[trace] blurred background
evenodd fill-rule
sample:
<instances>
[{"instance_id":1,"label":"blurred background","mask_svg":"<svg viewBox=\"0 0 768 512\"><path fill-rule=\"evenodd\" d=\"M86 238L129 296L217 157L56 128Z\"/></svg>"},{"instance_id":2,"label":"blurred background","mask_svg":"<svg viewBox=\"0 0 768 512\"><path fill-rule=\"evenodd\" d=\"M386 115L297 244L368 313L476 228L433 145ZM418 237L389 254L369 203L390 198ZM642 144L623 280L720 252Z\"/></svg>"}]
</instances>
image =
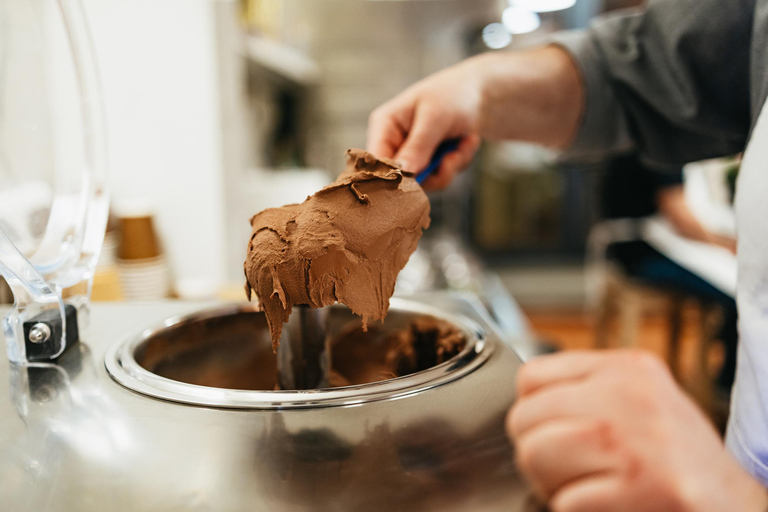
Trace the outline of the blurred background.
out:
<instances>
[{"instance_id":1,"label":"blurred background","mask_svg":"<svg viewBox=\"0 0 768 512\"><path fill-rule=\"evenodd\" d=\"M483 51L504 51L536 43L557 29L585 26L595 13L633 3L588 0L548 2L555 11L502 18L511 8L506 0L369 1L365 0L141 0L134 2L83 0L90 23L105 95L114 217L151 212L179 292L215 293L224 287L241 284L244 247L249 234L248 218L263 208L301 199L341 172L345 149L364 146L369 111L423 76ZM503 145L485 148L474 169L446 193L435 197L435 232L445 228L501 269L538 262L577 264L581 260L587 232L594 217L594 180L589 173L556 165L550 153L534 148ZM525 294L540 287L520 283L516 293ZM575 276L570 294L584 294ZM554 295L565 301L562 291Z\"/></svg>"},{"instance_id":2,"label":"blurred background","mask_svg":"<svg viewBox=\"0 0 768 512\"><path fill-rule=\"evenodd\" d=\"M140 0L82 0L91 28L104 93L113 203L109 228L94 285L94 300L153 300L165 297L244 299L242 266L250 233L249 217L265 208L300 201L332 180L343 169L345 149L365 146L367 117L374 108L424 76L478 53L510 51L542 43L556 30L585 28L593 17L615 9L642 8L641 0ZM671 186L681 187L690 212L704 227L706 234L687 232L656 206L659 189L618 180L618 189L645 190L653 207L611 213L606 206L606 187L613 168L634 165L626 162L564 163L550 150L516 143L485 143L470 169L446 191L432 195L433 224L397 285L400 295L435 288L476 293L503 328L515 333L523 323L532 336L519 350L530 354L553 349L640 344L666 358L695 395L717 415L718 377L729 350L723 334L735 282L730 206L737 159L691 164ZM685 270L693 272L722 294L697 294L695 287L677 287L663 275L649 280L610 249L614 244L641 240Z\"/></svg>"}]
</instances>

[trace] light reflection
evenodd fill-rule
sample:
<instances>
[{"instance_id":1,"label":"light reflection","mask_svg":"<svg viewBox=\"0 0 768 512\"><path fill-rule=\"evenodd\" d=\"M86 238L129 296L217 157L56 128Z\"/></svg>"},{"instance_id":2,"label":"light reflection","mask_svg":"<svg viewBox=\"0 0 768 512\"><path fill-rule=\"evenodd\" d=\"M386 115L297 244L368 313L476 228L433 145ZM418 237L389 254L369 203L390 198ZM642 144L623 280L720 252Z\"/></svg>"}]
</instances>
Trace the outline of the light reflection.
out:
<instances>
[{"instance_id":1,"label":"light reflection","mask_svg":"<svg viewBox=\"0 0 768 512\"><path fill-rule=\"evenodd\" d=\"M534 12L550 12L562 10L570 8L576 4L576 0L509 0L510 5Z\"/></svg>"},{"instance_id":2,"label":"light reflection","mask_svg":"<svg viewBox=\"0 0 768 512\"><path fill-rule=\"evenodd\" d=\"M482 34L482 38L487 47L494 49L500 49L509 45L512 40L512 35L503 23L491 23L484 28Z\"/></svg>"},{"instance_id":3,"label":"light reflection","mask_svg":"<svg viewBox=\"0 0 768 512\"><path fill-rule=\"evenodd\" d=\"M502 22L511 34L523 34L532 32L538 29L542 23L538 14L529 10L514 6L504 9L502 16Z\"/></svg>"}]
</instances>

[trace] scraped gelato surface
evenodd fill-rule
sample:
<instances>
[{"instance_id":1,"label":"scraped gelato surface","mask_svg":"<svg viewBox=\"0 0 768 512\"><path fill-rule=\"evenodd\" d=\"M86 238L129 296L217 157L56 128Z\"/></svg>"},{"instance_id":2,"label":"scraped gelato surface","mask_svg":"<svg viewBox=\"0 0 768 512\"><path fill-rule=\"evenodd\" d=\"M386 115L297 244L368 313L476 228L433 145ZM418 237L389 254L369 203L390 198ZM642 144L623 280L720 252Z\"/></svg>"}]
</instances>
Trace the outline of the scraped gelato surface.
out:
<instances>
[{"instance_id":1,"label":"scraped gelato surface","mask_svg":"<svg viewBox=\"0 0 768 512\"><path fill-rule=\"evenodd\" d=\"M460 353L466 345L467 341L463 332L453 324L440 319L429 317L423 317L412 321L407 328L384 335L374 328L369 332L363 332L360 326L355 327L334 337L330 342L331 359L329 379L330 388L371 383L412 374L435 366L447 361Z\"/></svg>"},{"instance_id":2,"label":"scraped gelato surface","mask_svg":"<svg viewBox=\"0 0 768 512\"><path fill-rule=\"evenodd\" d=\"M416 247L424 229L428 228L430 207L427 196L411 174L399 168L397 162L378 158L360 149L347 150L347 167L337 180L300 203L264 210L251 219L252 233L244 266L248 299L255 293L268 321L273 347L277 348L284 323L288 320L293 306L302 304L317 308L340 302L362 317L364 330L369 320L381 320L386 316L397 277Z\"/></svg>"}]
</instances>

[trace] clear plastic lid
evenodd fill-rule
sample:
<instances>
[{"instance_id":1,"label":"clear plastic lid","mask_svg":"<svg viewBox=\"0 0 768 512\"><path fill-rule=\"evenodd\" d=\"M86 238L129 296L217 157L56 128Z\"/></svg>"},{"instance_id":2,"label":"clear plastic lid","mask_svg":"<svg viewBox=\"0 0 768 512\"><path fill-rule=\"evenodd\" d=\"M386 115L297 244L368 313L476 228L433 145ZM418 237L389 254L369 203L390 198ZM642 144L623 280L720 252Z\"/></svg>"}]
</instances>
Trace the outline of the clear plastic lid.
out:
<instances>
[{"instance_id":1,"label":"clear plastic lid","mask_svg":"<svg viewBox=\"0 0 768 512\"><path fill-rule=\"evenodd\" d=\"M61 354L77 330L65 324L79 318L81 328L86 316L92 274L101 248L108 212L103 112L99 84L89 32L78 0L0 0L0 272L13 290L16 304L3 323L9 358L15 362L52 359ZM76 313L64 314L74 308Z\"/></svg>"}]
</instances>

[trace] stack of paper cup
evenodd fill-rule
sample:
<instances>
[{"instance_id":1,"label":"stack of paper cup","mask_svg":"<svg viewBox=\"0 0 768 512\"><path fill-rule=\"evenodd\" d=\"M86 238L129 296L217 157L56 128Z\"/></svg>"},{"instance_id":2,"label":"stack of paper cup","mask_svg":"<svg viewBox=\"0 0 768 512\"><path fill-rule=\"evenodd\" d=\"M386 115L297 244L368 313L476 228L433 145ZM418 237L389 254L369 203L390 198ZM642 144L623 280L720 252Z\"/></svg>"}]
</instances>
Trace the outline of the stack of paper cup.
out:
<instances>
[{"instance_id":1,"label":"stack of paper cup","mask_svg":"<svg viewBox=\"0 0 768 512\"><path fill-rule=\"evenodd\" d=\"M111 229L106 232L97 264L97 269L110 269L116 267L118 254L118 246L120 241L117 229Z\"/></svg>"},{"instance_id":2,"label":"stack of paper cup","mask_svg":"<svg viewBox=\"0 0 768 512\"><path fill-rule=\"evenodd\" d=\"M119 234L118 265L123 294L126 300L134 300L147 301L163 299L169 295L170 287L170 278L167 264L162 252L159 240L154 227L153 217L147 210L124 210L119 213Z\"/></svg>"},{"instance_id":3,"label":"stack of paper cup","mask_svg":"<svg viewBox=\"0 0 768 512\"><path fill-rule=\"evenodd\" d=\"M123 300L123 296L119 271L117 263L117 253L119 240L117 230L111 229L106 233L93 278L91 298L94 301L116 301Z\"/></svg>"}]
</instances>

